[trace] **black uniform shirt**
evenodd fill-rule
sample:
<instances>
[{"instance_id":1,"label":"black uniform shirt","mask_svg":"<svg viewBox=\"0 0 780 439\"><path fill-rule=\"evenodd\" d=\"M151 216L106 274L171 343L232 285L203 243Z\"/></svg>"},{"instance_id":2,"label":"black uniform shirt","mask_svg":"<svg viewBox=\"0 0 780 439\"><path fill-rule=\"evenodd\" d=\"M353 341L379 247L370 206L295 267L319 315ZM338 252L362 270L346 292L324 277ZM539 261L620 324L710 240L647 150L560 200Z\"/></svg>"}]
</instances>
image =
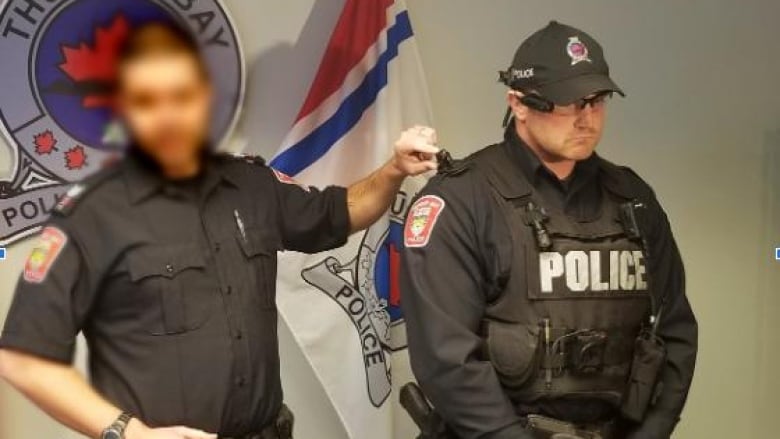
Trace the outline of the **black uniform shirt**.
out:
<instances>
[{"instance_id":1,"label":"black uniform shirt","mask_svg":"<svg viewBox=\"0 0 780 439\"><path fill-rule=\"evenodd\" d=\"M598 213L601 200L602 192L598 184L591 184L597 176L599 158L595 154L584 160L577 163L571 175L564 180L560 180L553 172L543 165L536 155L526 146L521 143L515 132L507 132L509 144L515 147L507 148L507 153L518 168L534 186L546 202L573 217L585 219L591 218Z\"/></svg>"},{"instance_id":2,"label":"black uniform shirt","mask_svg":"<svg viewBox=\"0 0 780 439\"><path fill-rule=\"evenodd\" d=\"M421 191L421 195L436 195L445 202L429 233L427 245L407 248L403 252L401 277L402 299L412 365L415 375L426 394L453 429L461 438L521 439L532 438L521 426L519 412L528 413L529 407L514 404L504 392L491 364L481 360L479 328L487 305L497 298L510 271L512 250L510 231L489 186L480 173L468 170L455 176L437 176ZM644 423L628 437L656 439L668 437L677 422L691 382L696 355L697 325L684 292L683 265L666 216L648 186L637 177L636 184L647 200L651 229L646 231L651 255L648 270L653 277L653 296L660 297L668 291L668 299L658 332L665 339L669 358L663 374L664 383L663 392ZM504 142L500 146L517 171L526 177L547 204L555 204L572 217L586 219L600 211L602 171L597 154L576 164L572 177L561 183L510 129ZM585 404L567 405L563 400L560 406L543 408L548 416L555 416L546 409L554 409L559 414L566 410L590 410Z\"/></svg>"},{"instance_id":3,"label":"black uniform shirt","mask_svg":"<svg viewBox=\"0 0 780 439\"><path fill-rule=\"evenodd\" d=\"M18 287L5 327L0 345L65 363L71 363L76 335L83 330L89 345L91 379L96 389L111 402L153 426L185 425L227 435L237 435L259 430L275 418L282 401L277 340L277 312L275 306L276 252L283 249L314 253L344 244L349 228L346 189L333 187L322 191L300 187L265 166L240 158L210 157L201 177L176 184L166 181L139 156L133 156L85 182L76 200L67 201L42 234L43 244L34 254Z\"/></svg>"}]
</instances>

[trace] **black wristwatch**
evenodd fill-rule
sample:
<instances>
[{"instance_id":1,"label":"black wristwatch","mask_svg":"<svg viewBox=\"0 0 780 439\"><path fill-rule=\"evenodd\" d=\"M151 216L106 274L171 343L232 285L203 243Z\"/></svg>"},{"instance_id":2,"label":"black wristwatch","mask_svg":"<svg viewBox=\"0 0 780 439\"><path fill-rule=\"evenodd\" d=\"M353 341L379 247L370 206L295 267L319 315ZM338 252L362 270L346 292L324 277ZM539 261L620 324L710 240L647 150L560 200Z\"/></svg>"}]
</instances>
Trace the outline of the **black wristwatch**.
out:
<instances>
[{"instance_id":1,"label":"black wristwatch","mask_svg":"<svg viewBox=\"0 0 780 439\"><path fill-rule=\"evenodd\" d=\"M100 439L124 439L124 434L127 427L129 423L132 418L132 416L126 413L122 413L111 425L102 432Z\"/></svg>"}]
</instances>

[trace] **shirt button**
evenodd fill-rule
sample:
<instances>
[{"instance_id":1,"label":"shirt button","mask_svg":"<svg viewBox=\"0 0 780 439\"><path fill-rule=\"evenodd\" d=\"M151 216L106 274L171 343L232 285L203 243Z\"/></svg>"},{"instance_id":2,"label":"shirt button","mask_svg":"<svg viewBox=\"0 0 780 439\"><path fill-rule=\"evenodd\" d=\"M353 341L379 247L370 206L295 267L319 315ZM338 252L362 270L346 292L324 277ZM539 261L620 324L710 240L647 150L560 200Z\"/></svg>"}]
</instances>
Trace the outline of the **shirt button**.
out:
<instances>
[{"instance_id":1,"label":"shirt button","mask_svg":"<svg viewBox=\"0 0 780 439\"><path fill-rule=\"evenodd\" d=\"M237 340L241 340L243 337L243 335L241 331L240 330L235 333L235 337Z\"/></svg>"},{"instance_id":2,"label":"shirt button","mask_svg":"<svg viewBox=\"0 0 780 439\"><path fill-rule=\"evenodd\" d=\"M221 247L220 243L216 242L214 246L215 252L219 252L221 248Z\"/></svg>"},{"instance_id":3,"label":"shirt button","mask_svg":"<svg viewBox=\"0 0 780 439\"><path fill-rule=\"evenodd\" d=\"M239 387L243 387L246 383L246 378L242 376L236 379L236 385Z\"/></svg>"},{"instance_id":4,"label":"shirt button","mask_svg":"<svg viewBox=\"0 0 780 439\"><path fill-rule=\"evenodd\" d=\"M232 293L232 287L230 286L225 286L227 287L223 287L222 292L223 290L223 294L227 295L231 295Z\"/></svg>"},{"instance_id":5,"label":"shirt button","mask_svg":"<svg viewBox=\"0 0 780 439\"><path fill-rule=\"evenodd\" d=\"M172 264L167 264L165 268L168 273L172 273L174 270L174 268Z\"/></svg>"}]
</instances>

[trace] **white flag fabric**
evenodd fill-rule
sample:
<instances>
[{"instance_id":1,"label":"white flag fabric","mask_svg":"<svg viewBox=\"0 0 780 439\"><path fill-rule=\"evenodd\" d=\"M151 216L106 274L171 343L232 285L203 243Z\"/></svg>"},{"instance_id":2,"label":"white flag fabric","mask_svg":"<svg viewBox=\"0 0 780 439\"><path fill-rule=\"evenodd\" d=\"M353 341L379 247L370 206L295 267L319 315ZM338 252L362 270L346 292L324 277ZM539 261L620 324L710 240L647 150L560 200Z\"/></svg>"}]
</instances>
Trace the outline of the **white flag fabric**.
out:
<instances>
[{"instance_id":1,"label":"white flag fabric","mask_svg":"<svg viewBox=\"0 0 780 439\"><path fill-rule=\"evenodd\" d=\"M395 389L412 379L406 349L405 328L400 307L399 272L399 251L402 244L404 219L413 197L426 181L423 177L407 180L388 213L368 230L351 236L345 247L315 255L286 252L279 255L278 301L280 311L326 391L352 439L410 439L418 431L399 405ZM432 121L429 96L408 14L402 0L347 0L330 40L306 100L295 123L270 165L303 183L321 187L333 184L348 185L367 175L391 157L394 143L404 129L416 124L430 125Z\"/></svg>"}]
</instances>

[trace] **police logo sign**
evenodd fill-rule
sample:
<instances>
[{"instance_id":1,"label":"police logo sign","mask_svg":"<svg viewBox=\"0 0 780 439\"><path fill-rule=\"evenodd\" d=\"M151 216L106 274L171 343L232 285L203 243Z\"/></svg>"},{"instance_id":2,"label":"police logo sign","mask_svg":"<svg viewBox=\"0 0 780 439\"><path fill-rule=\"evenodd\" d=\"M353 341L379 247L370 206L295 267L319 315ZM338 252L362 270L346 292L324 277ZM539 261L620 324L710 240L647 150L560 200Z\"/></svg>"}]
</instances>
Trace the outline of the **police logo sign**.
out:
<instances>
[{"instance_id":1,"label":"police logo sign","mask_svg":"<svg viewBox=\"0 0 780 439\"><path fill-rule=\"evenodd\" d=\"M0 11L0 124L10 151L11 173L0 180L0 245L12 242L36 231L63 195L69 183L80 180L96 171L124 146L117 123L113 121L109 87L115 76L115 59L123 40L133 27L151 21L177 23L191 30L198 39L211 70L219 96L212 126L216 141L227 135L235 123L243 95L244 83L243 58L235 30L221 2L213 0L9 0L4 2Z\"/></svg>"},{"instance_id":2,"label":"police logo sign","mask_svg":"<svg viewBox=\"0 0 780 439\"><path fill-rule=\"evenodd\" d=\"M355 258L348 261L341 261L331 256L312 266L305 268L302 273L303 279L335 300L349 317L359 336L364 360L369 398L374 406L381 407L391 393L390 352L406 349L406 330L400 305L401 296L399 284L400 270L400 253L403 243L403 225L410 201L410 195L402 189L397 195L389 215L377 222L365 232Z\"/></svg>"}]
</instances>

